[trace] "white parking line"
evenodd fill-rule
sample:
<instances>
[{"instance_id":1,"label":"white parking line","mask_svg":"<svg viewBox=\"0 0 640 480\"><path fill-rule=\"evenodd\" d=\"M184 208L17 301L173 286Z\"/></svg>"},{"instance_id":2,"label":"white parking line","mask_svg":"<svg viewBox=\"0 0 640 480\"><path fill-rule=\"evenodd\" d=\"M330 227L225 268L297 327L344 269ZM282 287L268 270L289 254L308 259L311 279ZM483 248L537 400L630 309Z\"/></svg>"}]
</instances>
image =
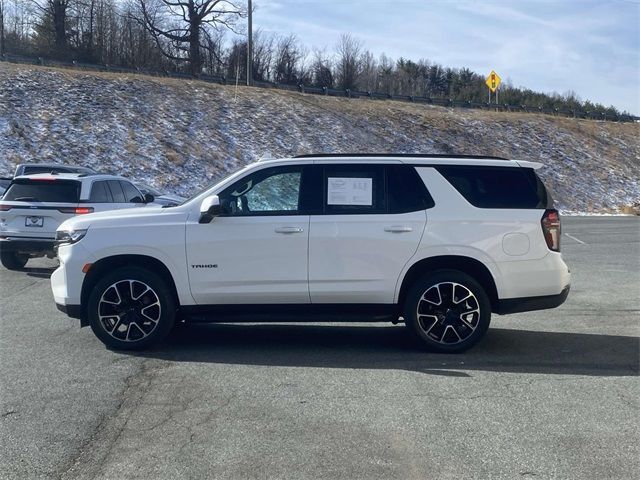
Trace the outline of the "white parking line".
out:
<instances>
[{"instance_id":1,"label":"white parking line","mask_svg":"<svg viewBox=\"0 0 640 480\"><path fill-rule=\"evenodd\" d=\"M565 233L566 236L577 242L581 244L585 244L587 243L567 233Z\"/></svg>"}]
</instances>

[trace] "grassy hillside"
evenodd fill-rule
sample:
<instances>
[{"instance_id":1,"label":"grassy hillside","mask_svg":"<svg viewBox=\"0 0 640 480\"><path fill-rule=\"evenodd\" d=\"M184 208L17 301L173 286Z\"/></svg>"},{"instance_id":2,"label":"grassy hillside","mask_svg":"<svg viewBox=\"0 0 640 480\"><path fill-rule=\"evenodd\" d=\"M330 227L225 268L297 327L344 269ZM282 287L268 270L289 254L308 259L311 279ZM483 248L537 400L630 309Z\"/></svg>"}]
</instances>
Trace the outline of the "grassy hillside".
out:
<instances>
[{"instance_id":1,"label":"grassy hillside","mask_svg":"<svg viewBox=\"0 0 640 480\"><path fill-rule=\"evenodd\" d=\"M0 174L9 174L16 163L38 161L77 163L124 174L187 195L221 175L269 152L273 157L314 152L403 152L489 154L543 162L542 176L563 210L587 212L620 211L624 206L640 203L640 125L577 120L543 115L456 110L397 102L320 97L289 92L207 84L202 82L49 69L0 63Z\"/></svg>"}]
</instances>

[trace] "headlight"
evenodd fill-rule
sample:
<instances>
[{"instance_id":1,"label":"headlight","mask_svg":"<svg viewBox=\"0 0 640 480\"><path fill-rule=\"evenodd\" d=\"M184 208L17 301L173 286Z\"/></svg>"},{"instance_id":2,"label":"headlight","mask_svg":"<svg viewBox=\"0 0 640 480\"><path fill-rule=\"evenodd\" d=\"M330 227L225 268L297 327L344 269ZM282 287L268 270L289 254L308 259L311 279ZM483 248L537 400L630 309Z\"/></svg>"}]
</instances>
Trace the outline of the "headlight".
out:
<instances>
[{"instance_id":1,"label":"headlight","mask_svg":"<svg viewBox=\"0 0 640 480\"><path fill-rule=\"evenodd\" d=\"M86 228L82 230L61 230L56 232L56 241L59 245L64 244L72 244L76 243L82 239L86 235L87 231Z\"/></svg>"}]
</instances>

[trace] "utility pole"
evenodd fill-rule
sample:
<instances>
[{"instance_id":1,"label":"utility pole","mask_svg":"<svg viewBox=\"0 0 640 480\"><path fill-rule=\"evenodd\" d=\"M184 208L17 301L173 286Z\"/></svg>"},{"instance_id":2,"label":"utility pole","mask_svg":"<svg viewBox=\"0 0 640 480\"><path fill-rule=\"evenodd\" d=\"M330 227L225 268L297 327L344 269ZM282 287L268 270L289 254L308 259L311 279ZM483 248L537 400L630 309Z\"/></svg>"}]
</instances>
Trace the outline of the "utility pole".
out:
<instances>
[{"instance_id":1,"label":"utility pole","mask_svg":"<svg viewBox=\"0 0 640 480\"><path fill-rule=\"evenodd\" d=\"M247 54L246 77L246 85L249 86L252 84L252 52L253 48L252 29L252 0L248 0L248 24L247 47Z\"/></svg>"}]
</instances>

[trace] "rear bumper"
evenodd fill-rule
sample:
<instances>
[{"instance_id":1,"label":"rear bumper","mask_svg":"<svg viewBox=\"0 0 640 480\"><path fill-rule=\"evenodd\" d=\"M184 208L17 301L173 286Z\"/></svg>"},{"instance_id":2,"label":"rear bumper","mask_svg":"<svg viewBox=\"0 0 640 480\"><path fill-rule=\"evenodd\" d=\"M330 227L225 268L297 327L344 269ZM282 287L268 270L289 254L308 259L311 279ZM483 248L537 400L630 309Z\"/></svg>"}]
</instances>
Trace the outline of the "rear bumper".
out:
<instances>
[{"instance_id":1,"label":"rear bumper","mask_svg":"<svg viewBox=\"0 0 640 480\"><path fill-rule=\"evenodd\" d=\"M0 239L0 250L25 253L40 253L42 254L54 252L55 241L51 238L39 238L17 237L5 237Z\"/></svg>"},{"instance_id":2,"label":"rear bumper","mask_svg":"<svg viewBox=\"0 0 640 480\"><path fill-rule=\"evenodd\" d=\"M554 295L505 299L498 301L498 307L496 313L503 315L522 312L539 310L555 308L563 304L567 298L571 287L567 285L560 294Z\"/></svg>"}]
</instances>

